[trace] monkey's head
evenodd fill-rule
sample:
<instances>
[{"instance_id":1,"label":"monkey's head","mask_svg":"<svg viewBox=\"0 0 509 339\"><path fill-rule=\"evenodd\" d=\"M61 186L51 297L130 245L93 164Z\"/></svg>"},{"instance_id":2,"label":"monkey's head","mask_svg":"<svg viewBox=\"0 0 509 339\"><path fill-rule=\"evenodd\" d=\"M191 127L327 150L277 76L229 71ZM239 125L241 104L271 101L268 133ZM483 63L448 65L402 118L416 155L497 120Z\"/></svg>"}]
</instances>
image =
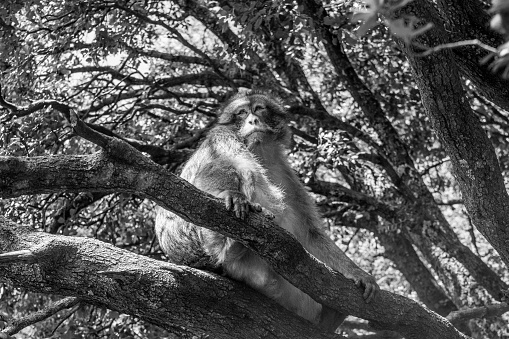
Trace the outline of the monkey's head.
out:
<instances>
[{"instance_id":1,"label":"monkey's head","mask_svg":"<svg viewBox=\"0 0 509 339\"><path fill-rule=\"evenodd\" d=\"M257 91L251 91L237 94L230 98L219 111L218 123L229 127L235 132L248 147L253 147L261 143L276 142L285 146L289 146L291 135L287 126L288 118L288 114L282 105L281 100L265 92Z\"/></svg>"}]
</instances>

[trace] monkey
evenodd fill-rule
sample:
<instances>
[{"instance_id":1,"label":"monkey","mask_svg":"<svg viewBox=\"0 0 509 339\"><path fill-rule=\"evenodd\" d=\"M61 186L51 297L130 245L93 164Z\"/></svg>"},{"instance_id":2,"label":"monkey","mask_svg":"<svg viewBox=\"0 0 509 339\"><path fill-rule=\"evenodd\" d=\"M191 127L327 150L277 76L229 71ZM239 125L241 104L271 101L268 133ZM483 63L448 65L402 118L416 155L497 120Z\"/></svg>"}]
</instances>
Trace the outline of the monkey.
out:
<instances>
[{"instance_id":1,"label":"monkey","mask_svg":"<svg viewBox=\"0 0 509 339\"><path fill-rule=\"evenodd\" d=\"M272 217L276 224L290 232L312 255L364 288L364 298L368 303L375 297L379 289L375 279L356 265L324 232L314 203L288 162L286 152L291 140L291 135L287 124L289 116L280 99L267 92L255 90L234 95L219 109L217 124L184 166L181 177L202 190L224 200L226 210L233 210L238 218L245 219L250 212L262 212ZM335 331L347 316L320 304L276 273L264 260L239 242L207 229L198 227L159 207L156 213L155 231L161 247L169 259L176 263L214 270L220 266L227 276L244 283L271 298L287 309L328 331Z\"/></svg>"}]
</instances>

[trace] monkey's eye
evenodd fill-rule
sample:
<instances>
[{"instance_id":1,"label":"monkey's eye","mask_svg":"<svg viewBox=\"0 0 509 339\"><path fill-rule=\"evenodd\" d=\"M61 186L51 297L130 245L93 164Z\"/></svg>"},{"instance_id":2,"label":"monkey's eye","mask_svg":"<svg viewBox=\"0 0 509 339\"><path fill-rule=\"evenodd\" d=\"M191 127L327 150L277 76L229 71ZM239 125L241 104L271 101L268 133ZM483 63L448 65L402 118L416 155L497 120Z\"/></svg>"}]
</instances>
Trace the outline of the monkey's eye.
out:
<instances>
[{"instance_id":1,"label":"monkey's eye","mask_svg":"<svg viewBox=\"0 0 509 339\"><path fill-rule=\"evenodd\" d=\"M266 107L265 106L261 104L258 104L254 106L253 111L253 112L257 113L256 112L260 111L265 110Z\"/></svg>"},{"instance_id":2,"label":"monkey's eye","mask_svg":"<svg viewBox=\"0 0 509 339\"><path fill-rule=\"evenodd\" d=\"M248 115L246 114L248 113L246 109L241 109L237 111L237 115L242 116Z\"/></svg>"}]
</instances>

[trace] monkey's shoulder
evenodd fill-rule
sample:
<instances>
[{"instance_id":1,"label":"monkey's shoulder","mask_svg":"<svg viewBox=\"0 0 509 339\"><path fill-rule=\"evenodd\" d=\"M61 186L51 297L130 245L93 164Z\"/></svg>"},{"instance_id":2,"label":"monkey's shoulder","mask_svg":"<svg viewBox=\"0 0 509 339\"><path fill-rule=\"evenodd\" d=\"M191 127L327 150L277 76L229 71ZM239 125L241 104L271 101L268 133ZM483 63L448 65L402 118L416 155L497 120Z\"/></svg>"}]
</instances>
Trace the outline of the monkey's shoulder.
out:
<instances>
[{"instance_id":1,"label":"monkey's shoulder","mask_svg":"<svg viewBox=\"0 0 509 339\"><path fill-rule=\"evenodd\" d=\"M219 151L239 151L248 152L247 148L244 144L240 138L231 127L219 125L210 131L205 141L201 146L204 147L209 147L214 150Z\"/></svg>"},{"instance_id":2,"label":"monkey's shoulder","mask_svg":"<svg viewBox=\"0 0 509 339\"><path fill-rule=\"evenodd\" d=\"M258 162L256 158L238 136L228 127L220 125L211 130L206 138L190 159L189 163L201 164L213 162L235 164L239 164L239 162L243 165L249 164L258 167Z\"/></svg>"},{"instance_id":3,"label":"monkey's shoulder","mask_svg":"<svg viewBox=\"0 0 509 339\"><path fill-rule=\"evenodd\" d=\"M196 185L199 179L219 177L222 180L229 180L234 177L239 173L247 171L253 171L259 168L259 164L248 154L224 148L227 146L219 147L221 146L216 144L209 146L206 144L202 144L185 165L181 174L182 178ZM238 154L244 154L241 156Z\"/></svg>"}]
</instances>

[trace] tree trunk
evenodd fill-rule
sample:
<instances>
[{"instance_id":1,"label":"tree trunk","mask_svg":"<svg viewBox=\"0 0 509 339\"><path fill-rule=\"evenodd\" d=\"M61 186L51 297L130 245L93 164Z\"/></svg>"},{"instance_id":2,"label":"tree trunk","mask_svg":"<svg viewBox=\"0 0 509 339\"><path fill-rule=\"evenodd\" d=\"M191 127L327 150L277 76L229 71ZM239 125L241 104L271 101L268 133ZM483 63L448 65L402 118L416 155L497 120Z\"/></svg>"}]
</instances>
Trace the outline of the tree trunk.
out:
<instances>
[{"instance_id":1,"label":"tree trunk","mask_svg":"<svg viewBox=\"0 0 509 339\"><path fill-rule=\"evenodd\" d=\"M509 266L509 198L494 149L479 121L471 109L463 89L458 68L451 60L454 60L451 51L443 51L424 58L418 57L405 46L401 46L406 50L408 59L413 69L421 94L421 98L432 123L435 131L451 160L455 176L459 184L465 206L474 224L500 255L505 264ZM422 37L430 46L443 43L438 31L432 30ZM426 11L427 7L420 0L418 14ZM441 27L439 23L435 23L436 27Z\"/></svg>"}]
</instances>

